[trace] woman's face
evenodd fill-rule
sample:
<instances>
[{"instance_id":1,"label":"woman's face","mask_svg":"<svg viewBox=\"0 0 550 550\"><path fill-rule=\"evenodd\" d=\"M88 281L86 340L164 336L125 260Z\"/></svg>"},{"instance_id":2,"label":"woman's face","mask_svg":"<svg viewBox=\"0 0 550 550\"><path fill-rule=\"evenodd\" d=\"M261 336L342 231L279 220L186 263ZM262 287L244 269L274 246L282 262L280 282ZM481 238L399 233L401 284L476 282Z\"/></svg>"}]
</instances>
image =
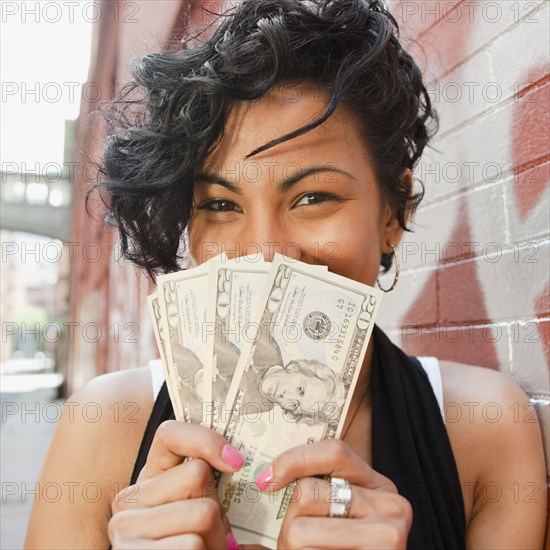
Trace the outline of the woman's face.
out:
<instances>
[{"instance_id":1,"label":"woman's face","mask_svg":"<svg viewBox=\"0 0 550 550\"><path fill-rule=\"evenodd\" d=\"M332 399L331 383L313 376L308 376L298 371L291 372L285 369L275 372L267 373L262 380L260 390L271 400L278 403L284 409L296 412L297 411L312 414L317 411L323 410L324 405Z\"/></svg>"},{"instance_id":2,"label":"woman's face","mask_svg":"<svg viewBox=\"0 0 550 550\"><path fill-rule=\"evenodd\" d=\"M247 160L246 155L255 149L312 121L325 111L327 98L310 87L277 87L272 93L253 103L237 103L230 109L223 138L206 160L196 178L193 218L189 231L191 254L199 264L224 251L231 257L262 252L266 261L271 261L276 251L308 263L327 265L330 271L373 286L377 277L382 252L392 252L388 242L397 245L402 231L390 208L382 203L373 167L349 113L341 107L323 124L310 132L272 147Z\"/></svg>"}]
</instances>

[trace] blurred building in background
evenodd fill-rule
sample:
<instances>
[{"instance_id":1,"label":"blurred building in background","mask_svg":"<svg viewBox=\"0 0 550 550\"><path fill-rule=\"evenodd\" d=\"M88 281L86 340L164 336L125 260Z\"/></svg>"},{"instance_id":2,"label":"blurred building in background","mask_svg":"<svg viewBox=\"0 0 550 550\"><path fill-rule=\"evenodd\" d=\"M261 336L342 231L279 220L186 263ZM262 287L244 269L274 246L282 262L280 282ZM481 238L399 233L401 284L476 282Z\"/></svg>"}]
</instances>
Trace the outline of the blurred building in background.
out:
<instances>
[{"instance_id":1,"label":"blurred building in background","mask_svg":"<svg viewBox=\"0 0 550 550\"><path fill-rule=\"evenodd\" d=\"M99 102L110 99L129 80L127 65L132 56L143 54L152 49L157 50L177 39L176 34L183 32L190 24L190 16L194 11L187 1L127 2L103 0L105 16L94 27L90 80L100 91L100 101L90 101L82 104L77 140L78 150L84 153L74 158L80 169L75 195L72 240L78 244L81 252L94 245L94 258L88 258L86 253L77 254L72 273L71 319L81 327L79 335L70 345L68 389L75 389L97 374L145 365L147 361L158 356L146 307L146 295L152 291L152 285L128 263L120 259L115 233L104 226L101 216L104 207L95 200L89 204L94 217L89 217L85 207L85 195L95 177L94 169L90 169L89 159L97 160L101 153L104 126L101 117L89 117L99 108ZM100 328L101 336L90 338L82 331L95 322Z\"/></svg>"}]
</instances>

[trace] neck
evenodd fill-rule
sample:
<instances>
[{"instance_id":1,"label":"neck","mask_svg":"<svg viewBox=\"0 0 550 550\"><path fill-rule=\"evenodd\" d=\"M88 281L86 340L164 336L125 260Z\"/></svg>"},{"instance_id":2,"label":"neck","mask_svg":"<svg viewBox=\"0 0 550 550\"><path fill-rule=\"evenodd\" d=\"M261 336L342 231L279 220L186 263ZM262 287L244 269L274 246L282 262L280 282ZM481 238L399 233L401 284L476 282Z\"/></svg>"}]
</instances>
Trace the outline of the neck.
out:
<instances>
[{"instance_id":1,"label":"neck","mask_svg":"<svg viewBox=\"0 0 550 550\"><path fill-rule=\"evenodd\" d=\"M342 438L345 436L363 401L366 400L367 404L370 403L370 394L369 390L371 369L373 353L373 339L371 338L367 348L367 350L352 397L346 420L342 432Z\"/></svg>"},{"instance_id":2,"label":"neck","mask_svg":"<svg viewBox=\"0 0 550 550\"><path fill-rule=\"evenodd\" d=\"M358 394L363 395L364 391L367 390L370 384L370 380L372 361L374 350L374 344L373 339L371 334L371 336L363 362L359 375L354 393L354 397Z\"/></svg>"}]
</instances>

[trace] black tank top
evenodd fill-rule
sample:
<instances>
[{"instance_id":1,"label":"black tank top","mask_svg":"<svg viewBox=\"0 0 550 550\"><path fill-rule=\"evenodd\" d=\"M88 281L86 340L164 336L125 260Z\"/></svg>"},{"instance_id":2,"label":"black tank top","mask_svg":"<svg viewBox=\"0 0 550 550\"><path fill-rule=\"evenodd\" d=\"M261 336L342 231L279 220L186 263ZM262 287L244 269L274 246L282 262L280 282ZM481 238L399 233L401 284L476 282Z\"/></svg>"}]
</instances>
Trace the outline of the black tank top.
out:
<instances>
[{"instance_id":1,"label":"black tank top","mask_svg":"<svg viewBox=\"0 0 550 550\"><path fill-rule=\"evenodd\" d=\"M401 495L407 498L413 507L413 522L408 541L408 550L442 550L465 549L465 524L464 505L458 472L447 433L435 395L426 373L417 359L406 355L388 339L381 329L375 326L373 331L374 349L371 374L372 412L372 440L373 468L393 481ZM157 428L163 421L175 418L165 381L156 400L142 440L131 478L131 484L135 483L144 465Z\"/></svg>"}]
</instances>

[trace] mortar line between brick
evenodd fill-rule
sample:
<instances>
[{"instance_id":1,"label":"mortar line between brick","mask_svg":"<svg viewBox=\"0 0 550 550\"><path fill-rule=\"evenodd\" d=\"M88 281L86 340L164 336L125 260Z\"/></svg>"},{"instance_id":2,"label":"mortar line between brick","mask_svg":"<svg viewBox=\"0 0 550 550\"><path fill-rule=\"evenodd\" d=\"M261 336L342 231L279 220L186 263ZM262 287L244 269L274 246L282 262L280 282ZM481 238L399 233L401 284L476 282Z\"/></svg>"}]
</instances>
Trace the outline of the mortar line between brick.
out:
<instances>
[{"instance_id":1,"label":"mortar line between brick","mask_svg":"<svg viewBox=\"0 0 550 550\"><path fill-rule=\"evenodd\" d=\"M520 25L523 21L532 15L535 10L538 12L545 4L545 0L543 0L537 4L535 8L526 14L517 21L513 21L509 26L505 28L499 33L488 40L471 52L462 58L459 62L452 65L444 72L437 76L436 80L440 80L458 68L466 63L476 55L484 50L499 38L512 31L516 27ZM431 82L427 83L431 85Z\"/></svg>"}]
</instances>

